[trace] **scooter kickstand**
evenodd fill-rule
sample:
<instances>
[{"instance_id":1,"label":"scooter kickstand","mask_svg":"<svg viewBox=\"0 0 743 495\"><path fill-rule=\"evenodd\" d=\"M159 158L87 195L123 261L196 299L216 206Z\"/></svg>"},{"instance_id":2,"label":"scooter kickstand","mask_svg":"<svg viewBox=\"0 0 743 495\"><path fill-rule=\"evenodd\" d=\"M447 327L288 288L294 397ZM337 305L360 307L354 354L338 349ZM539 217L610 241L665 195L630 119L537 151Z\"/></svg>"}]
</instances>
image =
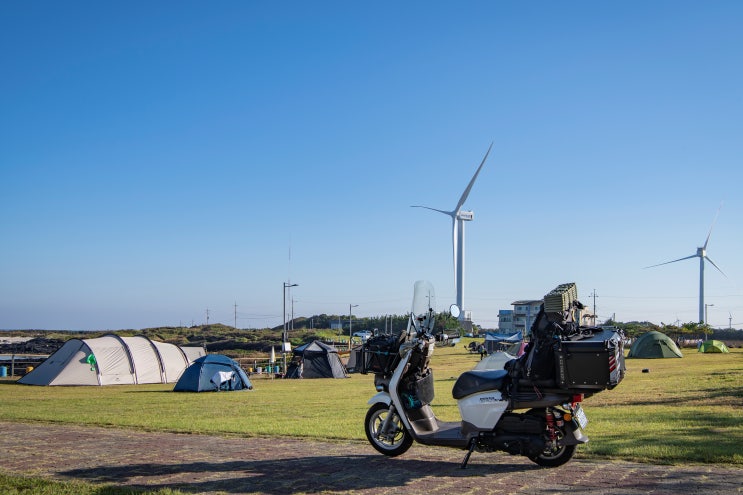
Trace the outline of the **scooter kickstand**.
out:
<instances>
[{"instance_id":1,"label":"scooter kickstand","mask_svg":"<svg viewBox=\"0 0 743 495\"><path fill-rule=\"evenodd\" d=\"M477 439L473 438L470 441L470 445L468 450L460 466L460 469L466 469L466 467L470 458L476 447L476 440Z\"/></svg>"}]
</instances>

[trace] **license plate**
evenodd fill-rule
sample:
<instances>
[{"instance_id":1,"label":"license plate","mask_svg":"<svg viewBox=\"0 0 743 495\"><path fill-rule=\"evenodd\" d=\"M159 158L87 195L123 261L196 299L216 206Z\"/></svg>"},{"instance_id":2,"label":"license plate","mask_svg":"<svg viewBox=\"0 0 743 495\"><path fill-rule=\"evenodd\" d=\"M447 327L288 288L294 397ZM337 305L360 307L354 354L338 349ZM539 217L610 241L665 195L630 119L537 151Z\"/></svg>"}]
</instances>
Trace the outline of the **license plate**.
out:
<instances>
[{"instance_id":1,"label":"license plate","mask_svg":"<svg viewBox=\"0 0 743 495\"><path fill-rule=\"evenodd\" d=\"M588 420L580 404L576 404L573 410L573 415L579 426L583 429L587 426Z\"/></svg>"}]
</instances>

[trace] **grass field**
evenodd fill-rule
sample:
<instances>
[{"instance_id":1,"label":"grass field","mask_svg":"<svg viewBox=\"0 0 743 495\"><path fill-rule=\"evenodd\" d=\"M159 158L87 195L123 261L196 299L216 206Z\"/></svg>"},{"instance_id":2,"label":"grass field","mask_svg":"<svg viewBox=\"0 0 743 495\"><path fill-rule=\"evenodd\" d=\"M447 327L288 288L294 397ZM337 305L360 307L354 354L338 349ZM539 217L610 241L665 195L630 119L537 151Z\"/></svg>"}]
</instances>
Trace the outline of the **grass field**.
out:
<instances>
[{"instance_id":1,"label":"grass field","mask_svg":"<svg viewBox=\"0 0 743 495\"><path fill-rule=\"evenodd\" d=\"M173 385L110 386L106 387L48 387L22 386L9 379L0 381L0 401L3 419L10 421L34 421L132 428L160 431L246 436L284 436L365 441L363 423L368 400L374 393L373 376L356 374L345 380L285 380L253 377L254 390L250 392L222 393L172 393ZM627 377L616 389L597 394L583 403L590 422L586 431L591 441L578 449L580 457L609 458L658 463L698 462L743 465L743 350L736 349L729 354L701 354L687 349L683 359L627 360ZM433 358L436 394L433 406L440 419L451 421L459 418L455 401L450 396L455 377L476 364L480 356L470 353L461 345L453 348L438 348Z\"/></svg>"}]
</instances>

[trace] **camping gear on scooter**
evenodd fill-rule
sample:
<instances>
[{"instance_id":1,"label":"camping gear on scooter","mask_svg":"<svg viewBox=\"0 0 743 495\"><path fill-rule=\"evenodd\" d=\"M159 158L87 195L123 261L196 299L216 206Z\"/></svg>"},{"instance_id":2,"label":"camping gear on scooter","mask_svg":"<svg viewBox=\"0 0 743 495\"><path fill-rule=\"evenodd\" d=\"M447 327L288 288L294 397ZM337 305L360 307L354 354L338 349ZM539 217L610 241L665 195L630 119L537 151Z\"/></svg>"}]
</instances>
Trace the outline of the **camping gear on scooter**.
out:
<instances>
[{"instance_id":1,"label":"camping gear on scooter","mask_svg":"<svg viewBox=\"0 0 743 495\"><path fill-rule=\"evenodd\" d=\"M623 337L621 330L611 327L601 328L582 328L580 333L558 343L555 356L558 387L565 389L588 389L593 391L598 390L612 389L622 381L625 371Z\"/></svg>"},{"instance_id":2,"label":"camping gear on scooter","mask_svg":"<svg viewBox=\"0 0 743 495\"><path fill-rule=\"evenodd\" d=\"M569 310L573 306L573 302L578 300L577 287L575 283L567 283L559 285L554 289L544 296L543 300L544 304L544 311L549 312L561 312Z\"/></svg>"},{"instance_id":3,"label":"camping gear on scooter","mask_svg":"<svg viewBox=\"0 0 743 495\"><path fill-rule=\"evenodd\" d=\"M368 339L363 345L361 349L361 366L360 373L364 374L371 373L386 375L390 374L395 367L399 359L399 349L404 333L397 336L383 335L373 337Z\"/></svg>"},{"instance_id":4,"label":"camping gear on scooter","mask_svg":"<svg viewBox=\"0 0 743 495\"><path fill-rule=\"evenodd\" d=\"M522 356L505 364L505 368L515 382L523 381L548 387L554 387L555 371L555 354L559 341L570 333L575 331L575 326L572 320L570 312L545 312L543 303L530 329L531 338ZM571 301L570 305L581 304L576 301Z\"/></svg>"}]
</instances>

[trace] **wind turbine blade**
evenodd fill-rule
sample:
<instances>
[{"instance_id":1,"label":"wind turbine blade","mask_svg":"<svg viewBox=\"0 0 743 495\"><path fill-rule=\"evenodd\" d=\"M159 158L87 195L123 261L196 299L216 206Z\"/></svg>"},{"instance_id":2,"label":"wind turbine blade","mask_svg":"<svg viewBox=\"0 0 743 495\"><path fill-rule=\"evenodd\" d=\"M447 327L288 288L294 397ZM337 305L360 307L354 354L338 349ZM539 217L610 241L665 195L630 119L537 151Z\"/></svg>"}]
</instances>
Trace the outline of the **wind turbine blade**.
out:
<instances>
[{"instance_id":1,"label":"wind turbine blade","mask_svg":"<svg viewBox=\"0 0 743 495\"><path fill-rule=\"evenodd\" d=\"M446 211L429 207L425 206L417 205L411 205L411 207L415 207L427 209L445 214L454 218L455 214L454 212Z\"/></svg>"},{"instance_id":2,"label":"wind turbine blade","mask_svg":"<svg viewBox=\"0 0 743 495\"><path fill-rule=\"evenodd\" d=\"M727 277L723 271L708 257L706 255L704 258L714 266L721 274L727 278Z\"/></svg>"},{"instance_id":3,"label":"wind turbine blade","mask_svg":"<svg viewBox=\"0 0 743 495\"><path fill-rule=\"evenodd\" d=\"M676 262L680 261L697 257L696 253L693 255L682 258L666 262L645 267L643 268L645 269L653 267L659 266Z\"/></svg>"},{"instance_id":4,"label":"wind turbine blade","mask_svg":"<svg viewBox=\"0 0 743 495\"><path fill-rule=\"evenodd\" d=\"M723 205L722 201L713 220L713 221L711 226L707 237L703 247L706 250L708 242L715 224L720 211Z\"/></svg>"},{"instance_id":5,"label":"wind turbine blade","mask_svg":"<svg viewBox=\"0 0 743 495\"><path fill-rule=\"evenodd\" d=\"M463 205L467 198L473 186L480 171L485 163L493 145L492 141L480 165L462 195L454 211L455 213L459 211Z\"/></svg>"}]
</instances>

